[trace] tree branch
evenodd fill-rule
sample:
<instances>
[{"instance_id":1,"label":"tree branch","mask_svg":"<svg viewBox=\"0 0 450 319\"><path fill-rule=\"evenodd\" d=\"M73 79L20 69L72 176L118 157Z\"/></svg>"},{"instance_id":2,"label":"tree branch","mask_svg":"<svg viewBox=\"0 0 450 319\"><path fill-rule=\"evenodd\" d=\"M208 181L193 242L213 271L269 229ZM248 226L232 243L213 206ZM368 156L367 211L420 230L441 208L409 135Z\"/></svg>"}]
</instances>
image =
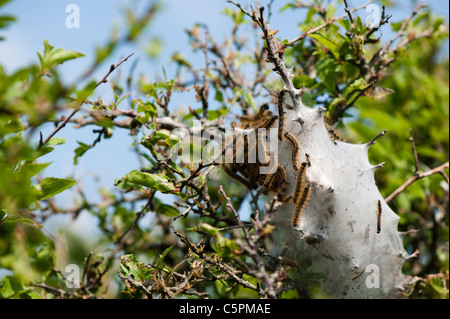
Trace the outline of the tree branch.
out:
<instances>
[{"instance_id":1,"label":"tree branch","mask_svg":"<svg viewBox=\"0 0 450 319\"><path fill-rule=\"evenodd\" d=\"M409 186L413 183L418 180L432 175L438 173L442 175L446 181L448 183L449 183L449 179L445 172L446 167L448 170L449 166L449 162L447 162L433 169L431 169L425 172L420 173L420 172L416 173L402 185L384 200L388 203L389 202L402 192Z\"/></svg>"}]
</instances>

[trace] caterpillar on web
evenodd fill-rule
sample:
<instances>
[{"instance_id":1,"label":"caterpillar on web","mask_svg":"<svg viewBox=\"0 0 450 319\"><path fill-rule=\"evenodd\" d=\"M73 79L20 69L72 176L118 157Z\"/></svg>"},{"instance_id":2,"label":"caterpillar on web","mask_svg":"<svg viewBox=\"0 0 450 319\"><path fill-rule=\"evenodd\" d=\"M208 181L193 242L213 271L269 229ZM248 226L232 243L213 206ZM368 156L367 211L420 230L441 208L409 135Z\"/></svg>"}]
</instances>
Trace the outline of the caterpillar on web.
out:
<instances>
[{"instance_id":1,"label":"caterpillar on web","mask_svg":"<svg viewBox=\"0 0 450 319\"><path fill-rule=\"evenodd\" d=\"M300 149L299 144L297 140L293 135L286 131L285 133L285 137L293 144L292 159L292 163L294 170L298 171L299 167L299 155Z\"/></svg>"},{"instance_id":2,"label":"caterpillar on web","mask_svg":"<svg viewBox=\"0 0 450 319\"><path fill-rule=\"evenodd\" d=\"M300 199L297 204L296 207L294 216L292 220L292 226L297 227L299 223L301 215L307 202L309 198L310 192L310 188L311 184L308 182L305 186L301 195Z\"/></svg>"}]
</instances>

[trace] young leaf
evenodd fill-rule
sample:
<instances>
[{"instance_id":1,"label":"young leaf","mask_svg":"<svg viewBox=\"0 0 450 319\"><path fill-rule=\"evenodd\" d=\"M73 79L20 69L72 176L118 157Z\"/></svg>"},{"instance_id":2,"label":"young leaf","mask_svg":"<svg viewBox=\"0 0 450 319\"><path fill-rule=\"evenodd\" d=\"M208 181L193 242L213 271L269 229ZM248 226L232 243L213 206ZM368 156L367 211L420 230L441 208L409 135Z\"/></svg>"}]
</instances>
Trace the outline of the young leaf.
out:
<instances>
[{"instance_id":1,"label":"young leaf","mask_svg":"<svg viewBox=\"0 0 450 319\"><path fill-rule=\"evenodd\" d=\"M329 49L337 60L339 57L339 55L337 47L333 42L323 35L319 33L315 34L310 34L310 36L318 41L328 49Z\"/></svg>"},{"instance_id":2,"label":"young leaf","mask_svg":"<svg viewBox=\"0 0 450 319\"><path fill-rule=\"evenodd\" d=\"M254 111L257 112L256 108L256 104L254 99L252 95L250 93L246 92L245 91L243 95L245 100Z\"/></svg>"},{"instance_id":3,"label":"young leaf","mask_svg":"<svg viewBox=\"0 0 450 319\"><path fill-rule=\"evenodd\" d=\"M0 28L5 28L9 26L12 23L16 21L16 18L12 16L8 15L4 15L0 16Z\"/></svg>"},{"instance_id":4,"label":"young leaf","mask_svg":"<svg viewBox=\"0 0 450 319\"><path fill-rule=\"evenodd\" d=\"M165 204L161 204L157 206L156 211L159 214L165 215L169 217L174 217L179 215L181 213L175 207Z\"/></svg>"},{"instance_id":5,"label":"young leaf","mask_svg":"<svg viewBox=\"0 0 450 319\"><path fill-rule=\"evenodd\" d=\"M314 107L316 104L315 100L312 98L310 94L305 92L302 96L302 100L303 104L309 107Z\"/></svg>"},{"instance_id":6,"label":"young leaf","mask_svg":"<svg viewBox=\"0 0 450 319\"><path fill-rule=\"evenodd\" d=\"M15 173L20 174L21 177L28 179L36 175L48 166L51 163L44 163L40 164L36 163L26 163Z\"/></svg>"},{"instance_id":7,"label":"young leaf","mask_svg":"<svg viewBox=\"0 0 450 319\"><path fill-rule=\"evenodd\" d=\"M77 142L79 145L80 146L76 148L74 152L75 152L74 161L74 165L77 165L78 163L78 158L80 157L88 150L93 146L89 145L88 145L78 141Z\"/></svg>"},{"instance_id":8,"label":"young leaf","mask_svg":"<svg viewBox=\"0 0 450 319\"><path fill-rule=\"evenodd\" d=\"M50 198L56 195L73 186L76 182L76 181L69 179L56 178L52 177L47 177L42 180L40 184L35 187L37 189L41 191L41 195L39 199L40 200L42 200Z\"/></svg>"},{"instance_id":9,"label":"young leaf","mask_svg":"<svg viewBox=\"0 0 450 319\"><path fill-rule=\"evenodd\" d=\"M63 138L54 137L52 138L48 141L47 145L60 145L65 143L67 141Z\"/></svg>"},{"instance_id":10,"label":"young leaf","mask_svg":"<svg viewBox=\"0 0 450 319\"><path fill-rule=\"evenodd\" d=\"M80 57L84 57L84 54L71 50L67 50L60 48L54 49L54 47L49 44L48 40L44 40L44 56L39 51L38 54L41 64L42 69L47 69L70 60L75 59Z\"/></svg>"},{"instance_id":11,"label":"young leaf","mask_svg":"<svg viewBox=\"0 0 450 319\"><path fill-rule=\"evenodd\" d=\"M152 174L135 170L129 173L123 178L129 182L143 186L151 188L164 193L173 192L175 189L174 185L168 181L168 177L162 174Z\"/></svg>"},{"instance_id":12,"label":"young leaf","mask_svg":"<svg viewBox=\"0 0 450 319\"><path fill-rule=\"evenodd\" d=\"M139 262L137 258L132 254L131 254L121 256L120 273L125 276L139 281L144 282L148 279L152 272L151 269L147 268L144 264Z\"/></svg>"},{"instance_id":13,"label":"young leaf","mask_svg":"<svg viewBox=\"0 0 450 319\"><path fill-rule=\"evenodd\" d=\"M171 250L174 246L173 244L172 246L171 246L166 249L165 250L160 256L160 257L157 262L156 269L160 269L162 261L163 261L166 256Z\"/></svg>"}]
</instances>

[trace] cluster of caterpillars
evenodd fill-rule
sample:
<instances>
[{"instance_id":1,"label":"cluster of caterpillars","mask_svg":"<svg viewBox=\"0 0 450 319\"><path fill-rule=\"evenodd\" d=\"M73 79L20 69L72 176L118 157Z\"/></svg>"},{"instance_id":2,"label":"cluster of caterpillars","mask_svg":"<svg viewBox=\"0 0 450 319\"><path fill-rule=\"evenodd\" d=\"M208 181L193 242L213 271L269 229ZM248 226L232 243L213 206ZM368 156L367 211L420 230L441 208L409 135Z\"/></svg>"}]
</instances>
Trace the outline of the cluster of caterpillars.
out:
<instances>
[{"instance_id":1,"label":"cluster of caterpillars","mask_svg":"<svg viewBox=\"0 0 450 319\"><path fill-rule=\"evenodd\" d=\"M240 124L237 128L246 130L253 129L256 135L256 143L249 143L248 135L243 135L239 137L233 136L233 163L224 163L222 166L225 172L251 189L262 186L264 195L269 192L274 193L280 202L288 202L292 201L296 206L292 221L292 226L297 227L300 221L301 215L308 201L313 186L306 176L307 168L311 165L307 154L306 161L300 163L300 144L296 137L285 129L285 113L283 110L284 99L286 91L282 90L279 94L278 99L278 116L273 114L269 109L268 105L261 106L259 112L254 115L245 115L240 118ZM270 152L268 152L268 136L259 132L261 128L268 130L278 121L278 139L281 143L286 138L292 146L292 153L291 158L293 170L297 173L295 189L293 194L287 194L288 175L285 167L279 163L271 173L265 174L260 174L260 168L266 166L270 166ZM263 147L266 161L261 162L257 156L255 161L247 161L248 154L252 152L259 154L258 147ZM327 130L330 137L334 141L343 139L331 127L327 125ZM244 155L244 161L238 161L237 158ZM243 154L238 153L243 151Z\"/></svg>"}]
</instances>

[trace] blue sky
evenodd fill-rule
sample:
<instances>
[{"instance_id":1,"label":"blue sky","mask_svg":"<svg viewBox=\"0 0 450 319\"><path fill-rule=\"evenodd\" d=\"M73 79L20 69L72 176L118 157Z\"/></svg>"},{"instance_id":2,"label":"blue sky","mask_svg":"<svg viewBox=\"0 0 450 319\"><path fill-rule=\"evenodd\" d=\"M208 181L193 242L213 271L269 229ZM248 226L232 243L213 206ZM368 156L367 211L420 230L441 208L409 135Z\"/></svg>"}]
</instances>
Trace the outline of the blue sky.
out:
<instances>
[{"instance_id":1,"label":"blue sky","mask_svg":"<svg viewBox=\"0 0 450 319\"><path fill-rule=\"evenodd\" d=\"M38 61L36 51L43 51L43 39L48 39L53 46L74 50L84 53L86 57L65 64L60 67L65 80L70 83L89 67L93 59L94 47L105 43L114 25L121 25L123 17L119 10L127 4L132 4L136 11L141 11L150 1L116 0L98 0L94 1L82 0L16 0L4 7L1 11L16 16L19 20L7 30L0 33L7 40L0 42L0 63L11 71ZM115 53L111 60L104 64L98 73L93 74L93 78L99 79L106 73L109 64L116 62L131 52L136 52L136 57L141 61L138 66L139 73L145 73L151 79L162 75L162 66L166 68L169 77L174 71L174 65L169 62L169 57L175 52L181 52L201 68L203 60L202 54L192 54L185 31L199 21L205 24L219 43L231 30L230 18L220 13L226 6L233 7L224 0L164 0L162 9L143 38L143 43L155 36L163 41L163 51L159 58L152 60L146 59L142 54L145 43L136 48L126 47ZM91 128L75 130L68 126L56 136L66 138L67 143L57 148L52 155L46 156L45 160L54 162L44 172L45 176L67 177L74 173L76 177L83 179L82 186L91 198L95 200L96 189L101 186L112 187L114 178L121 177L139 165L135 155L129 150L132 139L125 130L117 130L112 139L103 141L83 156L78 166L73 166L73 153L77 140L91 144L95 138ZM297 24L302 20L304 11L290 10L280 13L278 9L288 2L276 0L274 6L274 11L271 23L272 29L278 29L280 38L293 38L299 35ZM392 22L398 21L407 17L418 2L400 0L392 13ZM70 4L77 4L80 9L80 29L68 29L65 24L67 15L66 6ZM430 0L426 1L437 13L446 15L448 21L449 1ZM94 93L106 99L111 98L109 85L104 85ZM194 99L177 97L174 101L175 107L196 103ZM349 0L350 7L359 6L367 1ZM368 14L361 10L360 14L364 21ZM48 127L43 130L44 137L52 128ZM132 64L128 62L128 66L123 65L123 73ZM383 37L389 37L390 33L384 30ZM254 1L239 1L245 5ZM264 4L268 1L260 0Z\"/></svg>"}]
</instances>

